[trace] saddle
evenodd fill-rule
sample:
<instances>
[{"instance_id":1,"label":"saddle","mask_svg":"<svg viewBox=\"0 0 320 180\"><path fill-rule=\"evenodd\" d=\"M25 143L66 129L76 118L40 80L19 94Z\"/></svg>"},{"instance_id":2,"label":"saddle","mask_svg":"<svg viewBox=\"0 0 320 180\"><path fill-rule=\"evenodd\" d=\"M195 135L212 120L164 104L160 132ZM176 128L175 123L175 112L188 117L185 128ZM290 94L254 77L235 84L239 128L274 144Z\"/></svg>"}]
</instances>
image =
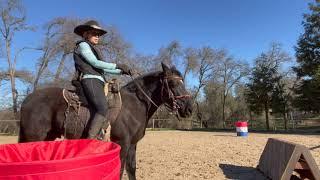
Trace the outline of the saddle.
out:
<instances>
[{"instance_id":1,"label":"saddle","mask_svg":"<svg viewBox=\"0 0 320 180\"><path fill-rule=\"evenodd\" d=\"M85 95L81 85L79 81L73 80L72 84L75 88L75 90L67 89L63 89L62 93L65 100L68 105L68 107L65 114L67 115L69 112L71 107L76 113L77 117L80 121L83 124L87 124L89 119L90 119L90 111L93 109L90 109L88 101ZM109 120L110 124L113 123L116 119L121 109L122 103L120 91L120 87L119 83L117 79L111 79L113 80L107 82L104 89L108 106L107 114L106 118ZM103 129L107 129L109 125L109 124L104 124ZM70 118L66 118L67 121L70 121Z\"/></svg>"}]
</instances>

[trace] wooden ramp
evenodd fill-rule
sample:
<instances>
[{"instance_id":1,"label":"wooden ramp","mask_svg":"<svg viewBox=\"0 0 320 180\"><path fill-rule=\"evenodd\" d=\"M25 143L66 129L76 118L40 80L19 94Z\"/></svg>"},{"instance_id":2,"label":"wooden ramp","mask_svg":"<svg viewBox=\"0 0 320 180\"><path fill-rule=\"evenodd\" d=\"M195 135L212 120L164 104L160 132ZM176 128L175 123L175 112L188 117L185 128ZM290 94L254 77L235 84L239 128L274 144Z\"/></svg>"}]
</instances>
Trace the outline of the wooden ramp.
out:
<instances>
[{"instance_id":1,"label":"wooden ramp","mask_svg":"<svg viewBox=\"0 0 320 180\"><path fill-rule=\"evenodd\" d=\"M320 173L319 169L308 148L302 145L292 143L272 138L269 138L268 141L260 158L258 167L257 168L264 174L268 177L274 180L290 180L293 174L299 175L302 179L307 178L309 179L320 180Z\"/></svg>"}]
</instances>

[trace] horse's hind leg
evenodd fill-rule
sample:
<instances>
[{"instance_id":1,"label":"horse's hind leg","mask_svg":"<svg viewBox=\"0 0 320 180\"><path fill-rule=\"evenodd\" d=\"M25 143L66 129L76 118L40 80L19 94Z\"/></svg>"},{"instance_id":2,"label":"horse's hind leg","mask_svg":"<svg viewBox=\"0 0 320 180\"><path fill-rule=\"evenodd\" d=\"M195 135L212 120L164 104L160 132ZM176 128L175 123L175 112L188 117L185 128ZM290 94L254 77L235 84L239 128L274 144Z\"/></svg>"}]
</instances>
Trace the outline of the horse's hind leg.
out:
<instances>
[{"instance_id":1,"label":"horse's hind leg","mask_svg":"<svg viewBox=\"0 0 320 180\"><path fill-rule=\"evenodd\" d=\"M21 128L19 134L18 142L20 143L25 142L42 141L46 140L47 136L47 132L43 131L45 130L41 130L37 131L36 129L29 130L28 128L28 130Z\"/></svg>"},{"instance_id":2,"label":"horse's hind leg","mask_svg":"<svg viewBox=\"0 0 320 180\"><path fill-rule=\"evenodd\" d=\"M135 180L136 178L136 146L138 145L134 144L131 144L128 151L126 159L126 171L129 178L129 180Z\"/></svg>"}]
</instances>

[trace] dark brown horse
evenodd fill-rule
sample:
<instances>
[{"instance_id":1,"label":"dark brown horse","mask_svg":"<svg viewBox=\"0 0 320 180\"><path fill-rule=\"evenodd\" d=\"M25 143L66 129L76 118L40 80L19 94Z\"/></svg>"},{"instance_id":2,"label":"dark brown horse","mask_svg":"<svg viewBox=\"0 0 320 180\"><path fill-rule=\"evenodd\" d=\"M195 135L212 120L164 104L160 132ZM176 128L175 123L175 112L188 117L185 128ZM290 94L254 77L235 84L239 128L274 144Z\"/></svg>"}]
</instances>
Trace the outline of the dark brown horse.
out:
<instances>
[{"instance_id":1,"label":"dark brown horse","mask_svg":"<svg viewBox=\"0 0 320 180\"><path fill-rule=\"evenodd\" d=\"M135 173L136 169L136 150L137 142L144 137L148 122L150 118L161 104L165 104L173 110L177 110L180 117L187 117L191 115L192 111L192 101L189 94L185 88L181 74L174 68L170 68L162 64L163 71L151 73L141 76L130 82L120 90L122 99L122 108L116 120L111 123L111 140L121 146L121 177L125 166L130 180L136 179ZM60 137L66 131L67 139L81 138L86 131L84 127L79 131L72 131L64 128L65 112L67 108L67 104L62 96L62 88L48 88L46 89L38 90L29 95L24 101L21 107L21 116L19 142L24 142L48 140L53 140Z\"/></svg>"}]
</instances>

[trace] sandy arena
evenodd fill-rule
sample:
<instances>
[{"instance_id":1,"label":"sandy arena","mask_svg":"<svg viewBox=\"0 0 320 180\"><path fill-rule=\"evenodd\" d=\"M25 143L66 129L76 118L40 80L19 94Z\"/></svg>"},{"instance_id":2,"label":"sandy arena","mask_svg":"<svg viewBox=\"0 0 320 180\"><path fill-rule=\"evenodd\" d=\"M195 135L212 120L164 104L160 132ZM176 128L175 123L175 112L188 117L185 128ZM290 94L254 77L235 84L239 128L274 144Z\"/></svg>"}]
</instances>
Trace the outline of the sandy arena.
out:
<instances>
[{"instance_id":1,"label":"sandy arena","mask_svg":"<svg viewBox=\"0 0 320 180\"><path fill-rule=\"evenodd\" d=\"M320 135L294 135L272 134L250 133L248 137L236 137L236 133L214 132L176 131L147 131L146 135L139 143L137 149L137 179L148 180L171 180L220 179L265 179L259 172L255 170L260 156L267 141L267 138L277 138L304 145L310 148L320 145ZM0 144L9 143L15 143L18 137L9 136L0 136ZM311 151L312 154L318 166L320 166L320 147Z\"/></svg>"}]
</instances>

